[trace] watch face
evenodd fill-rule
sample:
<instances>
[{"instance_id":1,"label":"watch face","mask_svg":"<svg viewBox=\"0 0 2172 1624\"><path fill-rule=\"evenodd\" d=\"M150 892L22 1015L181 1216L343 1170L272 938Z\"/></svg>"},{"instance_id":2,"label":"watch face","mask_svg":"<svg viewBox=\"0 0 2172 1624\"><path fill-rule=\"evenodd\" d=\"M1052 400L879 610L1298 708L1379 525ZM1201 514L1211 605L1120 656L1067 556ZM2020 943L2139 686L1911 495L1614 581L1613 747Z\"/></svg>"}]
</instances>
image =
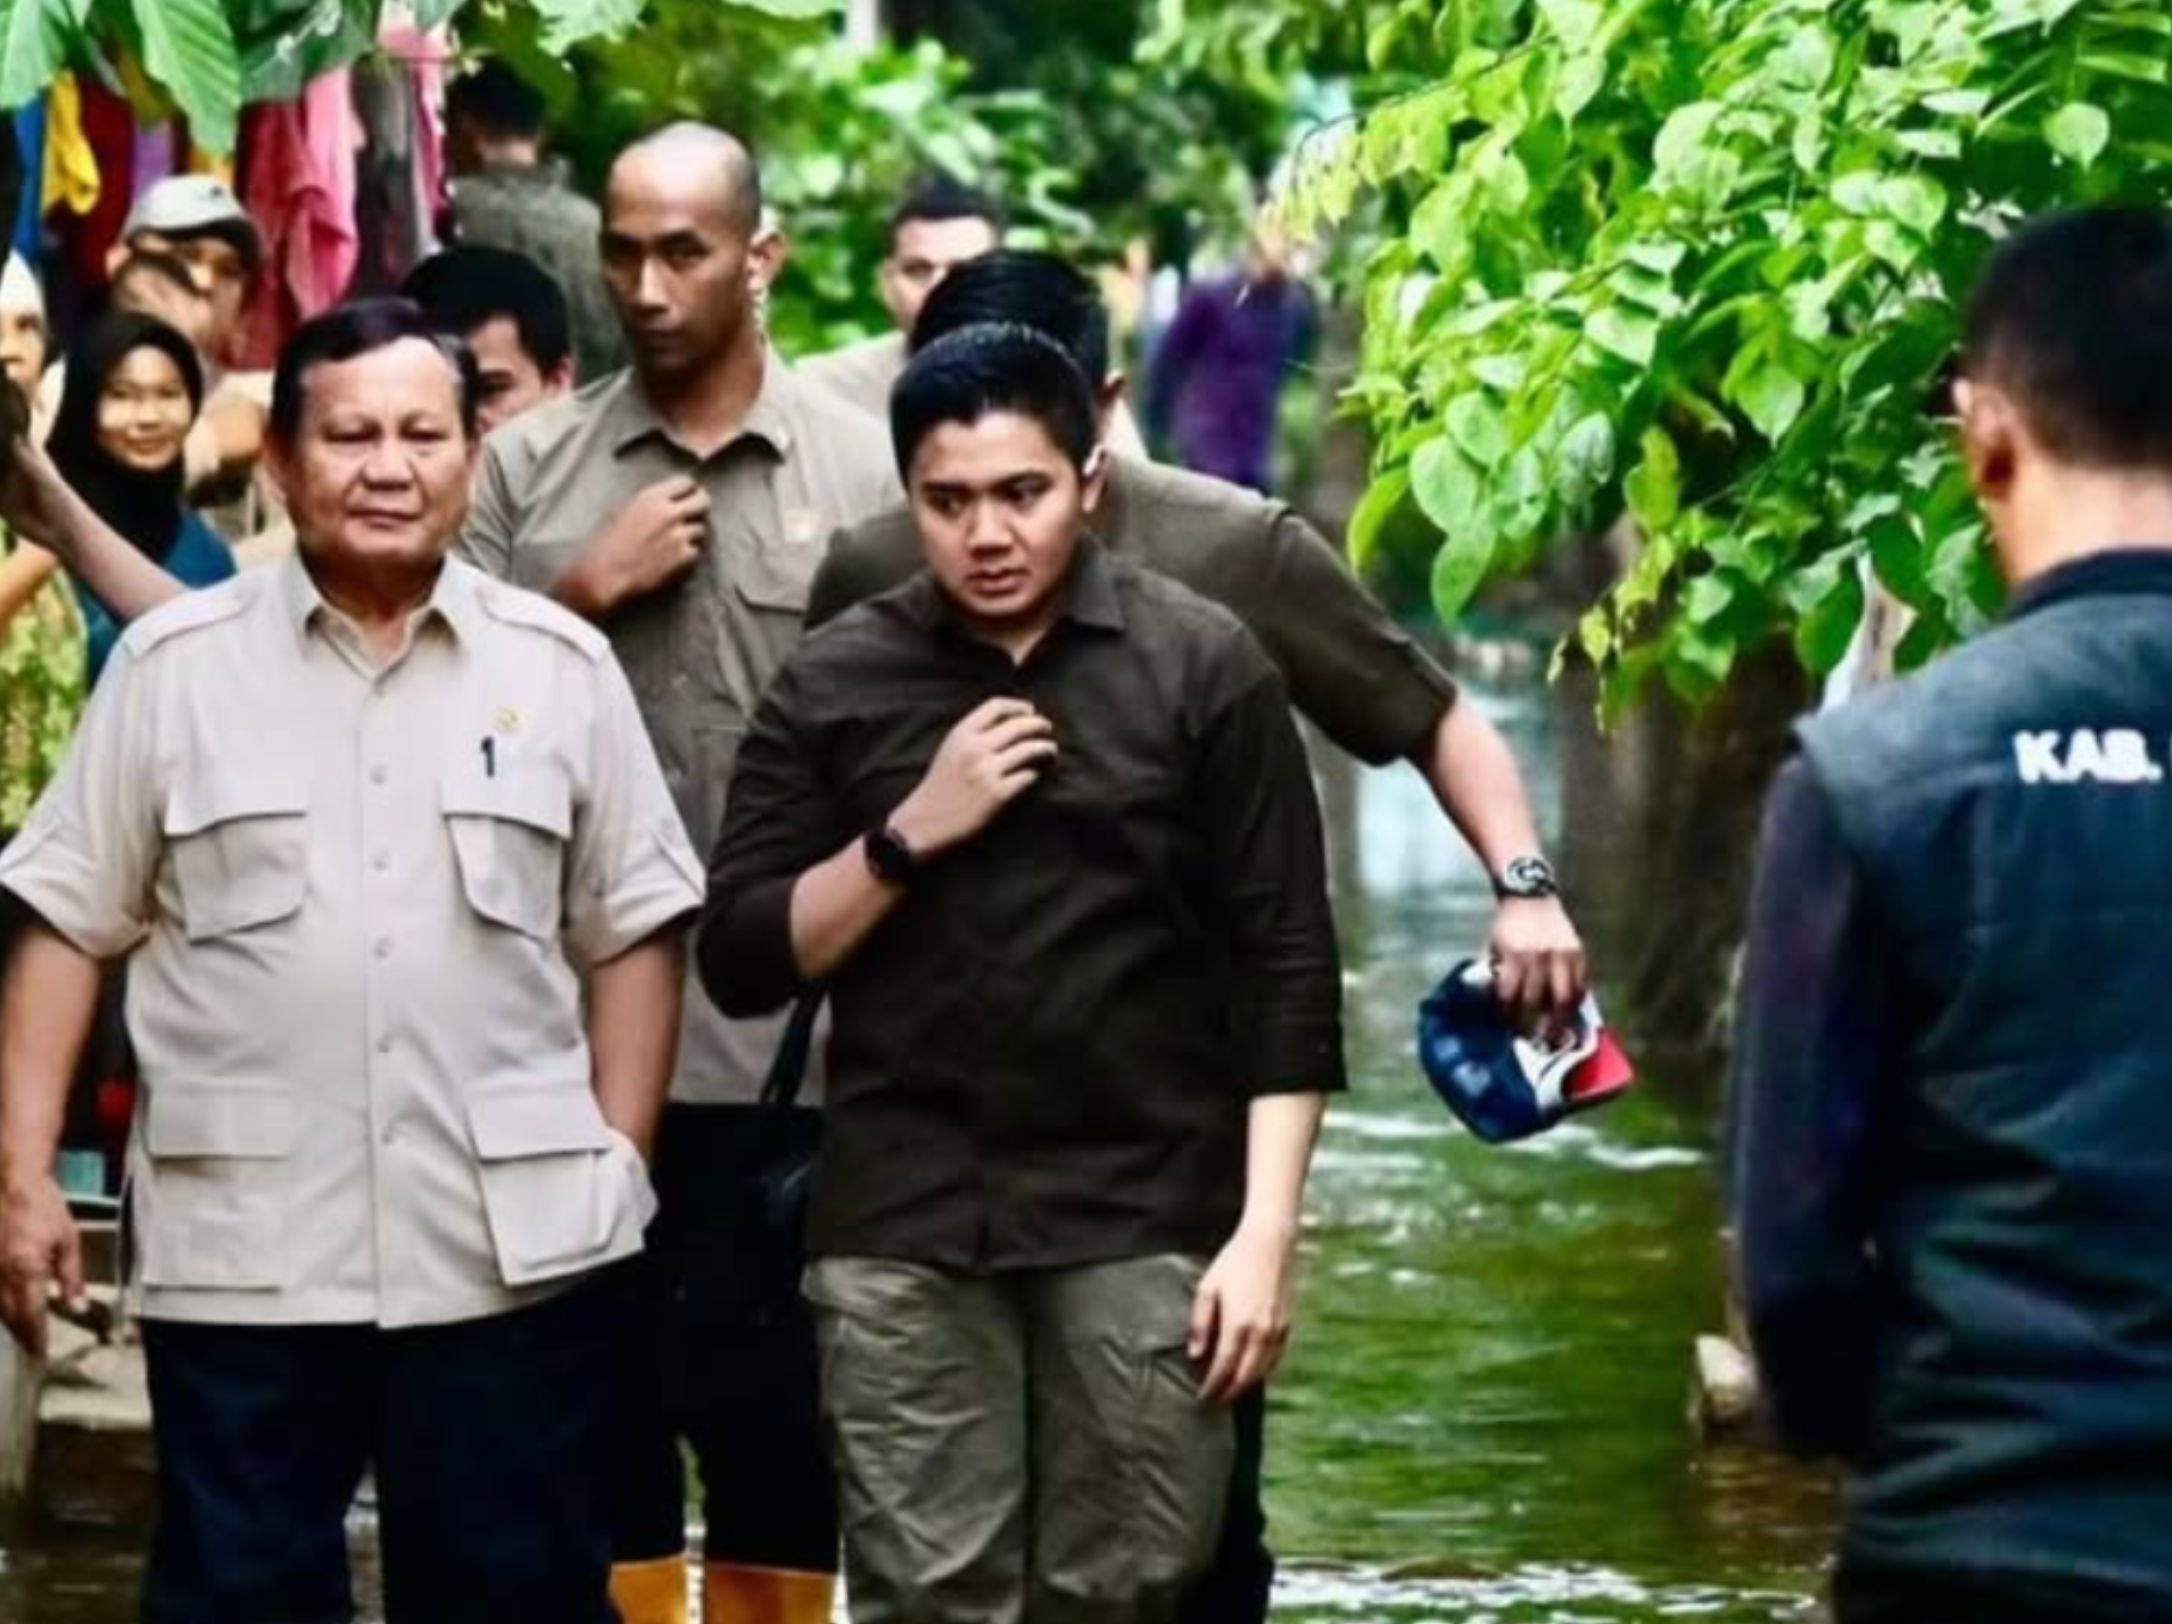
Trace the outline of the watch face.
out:
<instances>
[{"instance_id":1,"label":"watch face","mask_svg":"<svg viewBox=\"0 0 2172 1624\"><path fill-rule=\"evenodd\" d=\"M1526 898L1550 897L1558 894L1558 886L1553 869L1542 857L1528 856L1512 860L1505 866L1501 879L1501 890L1508 896Z\"/></svg>"}]
</instances>

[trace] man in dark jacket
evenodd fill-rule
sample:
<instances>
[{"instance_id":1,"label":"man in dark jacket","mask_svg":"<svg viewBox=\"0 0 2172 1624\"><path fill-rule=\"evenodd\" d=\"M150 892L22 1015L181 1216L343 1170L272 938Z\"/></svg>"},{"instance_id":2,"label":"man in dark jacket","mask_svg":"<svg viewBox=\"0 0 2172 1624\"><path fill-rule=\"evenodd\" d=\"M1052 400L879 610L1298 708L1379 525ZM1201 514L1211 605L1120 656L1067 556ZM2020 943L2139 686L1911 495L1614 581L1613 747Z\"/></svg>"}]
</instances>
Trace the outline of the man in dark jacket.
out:
<instances>
[{"instance_id":1,"label":"man in dark jacket","mask_svg":"<svg viewBox=\"0 0 2172 1624\"><path fill-rule=\"evenodd\" d=\"M1997 251L1972 302L1956 399L1965 453L2013 599L2007 623L1920 675L1811 722L1773 794L1757 891L1735 1093L1735 1202L1745 1303L1780 1433L1799 1450L1842 1455L1851 1471L1834 1598L1841 1624L1966 1618L1972 1624L2082 1624L2172 1617L2172 1027L2163 1019L2172 966L2172 295L2172 219L2157 211L2096 209L2039 223Z\"/></svg>"}]
</instances>

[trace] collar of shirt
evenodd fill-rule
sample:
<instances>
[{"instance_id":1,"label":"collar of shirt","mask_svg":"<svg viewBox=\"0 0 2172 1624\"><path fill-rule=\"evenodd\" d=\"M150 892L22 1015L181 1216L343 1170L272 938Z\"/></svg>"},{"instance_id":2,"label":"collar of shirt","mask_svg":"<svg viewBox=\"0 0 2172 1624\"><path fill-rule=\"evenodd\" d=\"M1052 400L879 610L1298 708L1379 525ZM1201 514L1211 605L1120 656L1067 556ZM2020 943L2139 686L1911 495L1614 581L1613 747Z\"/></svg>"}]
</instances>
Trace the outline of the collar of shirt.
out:
<instances>
[{"instance_id":1,"label":"collar of shirt","mask_svg":"<svg viewBox=\"0 0 2172 1624\"><path fill-rule=\"evenodd\" d=\"M2032 612L2072 598L2136 594L2172 594L2172 548L2128 547L2107 550L2072 560L2042 574L2015 592L2009 603L2007 619L2019 619Z\"/></svg>"},{"instance_id":2,"label":"collar of shirt","mask_svg":"<svg viewBox=\"0 0 2172 1624\"><path fill-rule=\"evenodd\" d=\"M1067 578L1059 588L1060 606L1056 619L1098 631L1120 635L1128 625L1112 576L1108 557L1099 544L1089 537L1081 539ZM908 616L926 632L947 631L981 645L955 615L950 601L930 570L923 569L905 589L901 601Z\"/></svg>"},{"instance_id":3,"label":"collar of shirt","mask_svg":"<svg viewBox=\"0 0 2172 1624\"><path fill-rule=\"evenodd\" d=\"M790 456L795 441L792 425L793 383L788 368L774 352L765 350L762 384L739 430L716 452L699 461L711 462L748 439L764 445L780 461ZM617 457L652 437L683 450L683 442L655 410L641 389L636 373L630 368L620 375L607 406L607 439Z\"/></svg>"},{"instance_id":4,"label":"collar of shirt","mask_svg":"<svg viewBox=\"0 0 2172 1624\"><path fill-rule=\"evenodd\" d=\"M427 602L409 618L409 643L416 628L433 618L445 625L458 642L472 642L476 630L475 617L479 613L473 576L449 558L442 566ZM351 627L352 622L324 598L299 548L276 566L281 572L279 584L289 623L295 634L298 646L304 644L309 630L335 624Z\"/></svg>"}]
</instances>

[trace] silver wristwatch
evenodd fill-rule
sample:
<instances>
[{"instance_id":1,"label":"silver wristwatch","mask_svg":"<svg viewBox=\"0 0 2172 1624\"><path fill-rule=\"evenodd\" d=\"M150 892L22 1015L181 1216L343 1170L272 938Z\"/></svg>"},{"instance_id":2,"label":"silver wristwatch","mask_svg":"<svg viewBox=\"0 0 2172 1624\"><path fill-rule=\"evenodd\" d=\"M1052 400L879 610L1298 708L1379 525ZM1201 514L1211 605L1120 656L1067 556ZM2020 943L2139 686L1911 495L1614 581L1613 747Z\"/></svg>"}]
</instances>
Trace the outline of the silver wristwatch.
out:
<instances>
[{"instance_id":1,"label":"silver wristwatch","mask_svg":"<svg viewBox=\"0 0 2172 1624\"><path fill-rule=\"evenodd\" d=\"M1517 857L1508 861L1494 878L1494 891L1499 900L1556 898L1559 894L1558 879L1550 863L1542 856L1532 854Z\"/></svg>"}]
</instances>

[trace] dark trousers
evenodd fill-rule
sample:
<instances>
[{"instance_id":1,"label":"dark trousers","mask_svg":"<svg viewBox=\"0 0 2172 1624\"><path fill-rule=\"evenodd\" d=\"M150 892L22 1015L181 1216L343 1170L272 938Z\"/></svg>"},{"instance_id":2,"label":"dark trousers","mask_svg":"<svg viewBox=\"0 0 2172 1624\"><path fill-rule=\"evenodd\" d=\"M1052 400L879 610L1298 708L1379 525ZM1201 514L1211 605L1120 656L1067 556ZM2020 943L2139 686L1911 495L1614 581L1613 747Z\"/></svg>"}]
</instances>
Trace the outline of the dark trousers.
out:
<instances>
[{"instance_id":1,"label":"dark trousers","mask_svg":"<svg viewBox=\"0 0 2172 1624\"><path fill-rule=\"evenodd\" d=\"M1184 1624L1266 1624L1275 1572L1274 1558L1267 1544L1263 1486L1266 1404L1264 1389L1256 1389L1240 1398L1233 1411L1236 1451L1229 1498L1213 1566L1187 1597L1182 1612Z\"/></svg>"},{"instance_id":2,"label":"dark trousers","mask_svg":"<svg viewBox=\"0 0 2172 1624\"><path fill-rule=\"evenodd\" d=\"M630 1330L641 1373L629 1381L613 1452L613 1542L616 1561L643 1562L678 1555L686 1549L686 1477L679 1441L689 1445L700 1480L706 1560L752 1567L834 1574L838 1565L837 1495L821 1420L819 1372L812 1322L797 1289L802 1260L796 1244L780 1248L763 1220L752 1178L766 1148L811 1150L819 1138L820 1112L802 1109L771 1119L753 1107L672 1105L665 1114L654 1169L660 1212L651 1228Z\"/></svg>"},{"instance_id":3,"label":"dark trousers","mask_svg":"<svg viewBox=\"0 0 2172 1624\"><path fill-rule=\"evenodd\" d=\"M450 1326L388 1331L367 1327L257 1327L148 1322L143 1327L160 1470L159 1513L142 1605L145 1624L344 1624L353 1614L344 1520L366 1469L376 1473L387 1624L610 1624L608 1543L602 1496L604 1452L623 1280L618 1270L534 1308Z\"/></svg>"},{"instance_id":4,"label":"dark trousers","mask_svg":"<svg viewBox=\"0 0 2172 1624\"><path fill-rule=\"evenodd\" d=\"M2024 1576L1882 1569L1842 1560L1832 1586L1833 1615L1838 1624L2152 1624L2169 1616L2166 1599L2106 1594L2102 1588Z\"/></svg>"}]
</instances>

